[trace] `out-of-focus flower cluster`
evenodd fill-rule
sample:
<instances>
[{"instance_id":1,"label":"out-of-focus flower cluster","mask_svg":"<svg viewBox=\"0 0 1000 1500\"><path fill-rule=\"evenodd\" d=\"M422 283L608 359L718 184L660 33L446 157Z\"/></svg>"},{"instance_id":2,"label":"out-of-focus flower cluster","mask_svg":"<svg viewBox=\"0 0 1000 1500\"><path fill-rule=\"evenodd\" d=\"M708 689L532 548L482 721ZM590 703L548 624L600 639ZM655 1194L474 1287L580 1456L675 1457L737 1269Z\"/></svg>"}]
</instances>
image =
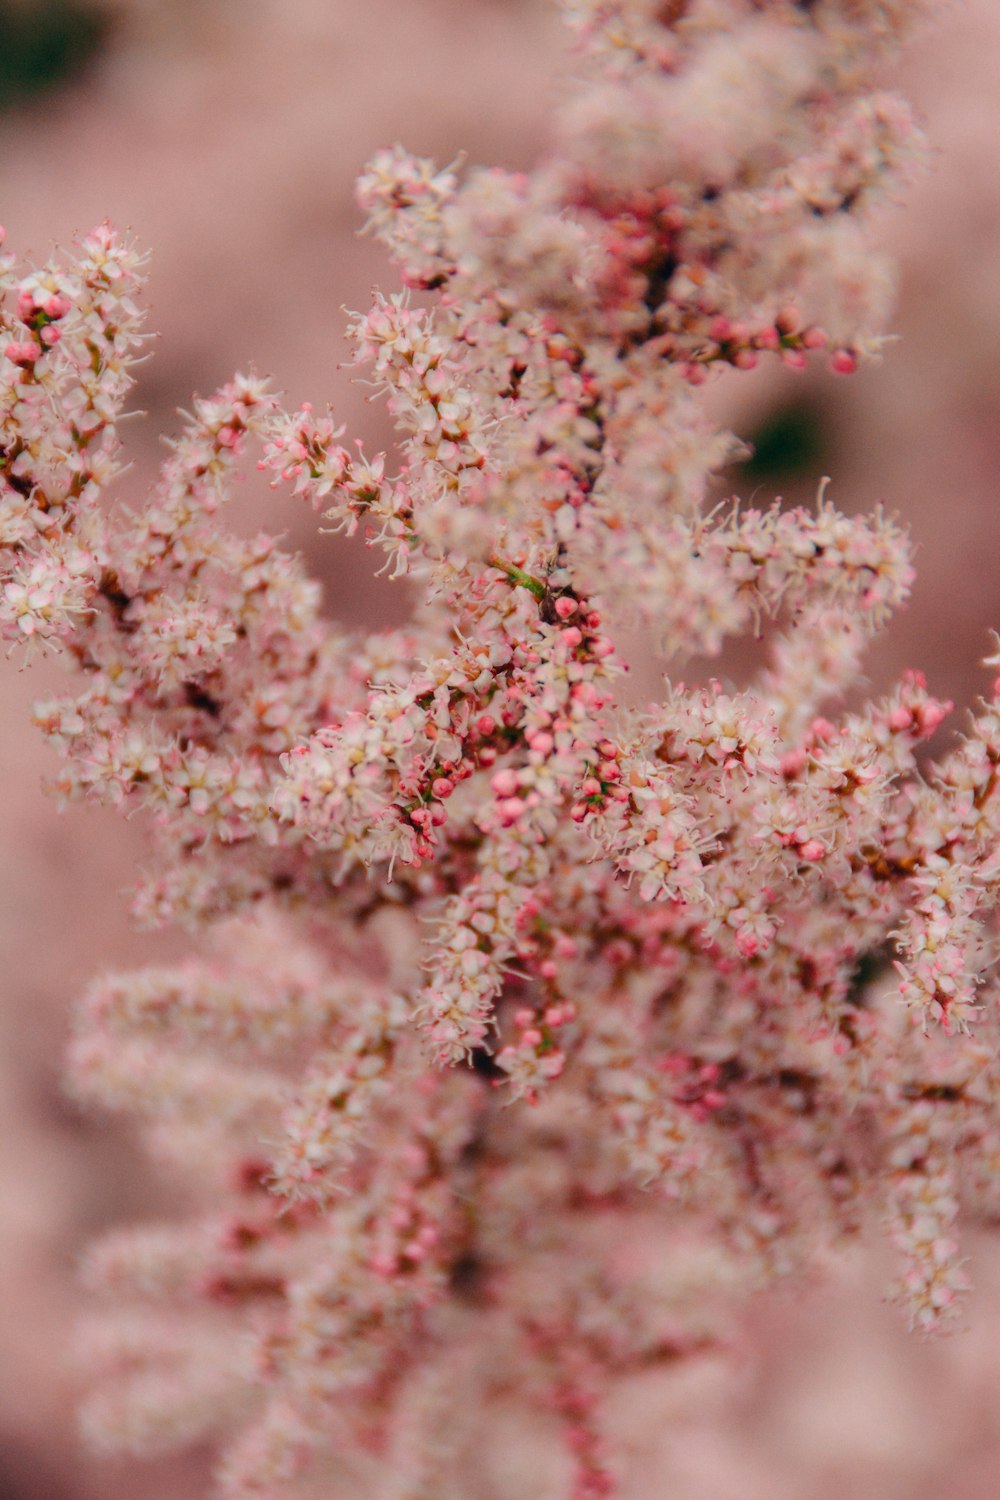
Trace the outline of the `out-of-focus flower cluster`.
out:
<instances>
[{"instance_id":1,"label":"out-of-focus flower cluster","mask_svg":"<svg viewBox=\"0 0 1000 1500\"><path fill-rule=\"evenodd\" d=\"M955 1232L961 1216L995 1216L998 1065L991 925L998 892L1000 695L986 702L964 742L922 773L916 755L948 713L915 672L869 708L844 710L867 639L906 598L912 575L906 537L888 516L844 517L821 490L813 510L710 505L710 478L740 447L706 420L697 390L716 369L825 359L845 375L879 348L892 280L866 237L867 206L896 187L922 143L905 105L873 82L916 7L864 0L576 0L563 6L579 40L579 80L558 121L554 150L532 175L440 168L395 148L379 153L360 181L360 201L407 284L350 323L356 360L385 397L400 439L394 454L366 455L311 406L285 413L263 380L240 376L190 415L151 496L122 505L119 426L140 346L140 256L107 226L36 272L4 255L0 368L1 628L14 647L59 649L79 678L73 694L37 705L36 721L63 756L59 793L147 811L154 845L134 906L142 921L200 928L197 960L95 981L82 1006L70 1064L78 1095L136 1115L155 1149L189 1165L215 1192L217 1211L192 1224L121 1232L93 1249L87 1274L108 1305L88 1337L105 1376L84 1417L96 1443L150 1451L221 1432L220 1485L229 1498L276 1494L353 1464L360 1493L414 1499L462 1494L462 1468L493 1395L514 1389L561 1433L575 1500L613 1494L616 1459L602 1432L602 1404L614 1380L721 1341L734 1296L769 1273L805 1267L824 1248L884 1222L902 1257L898 1288L922 1330L942 1322L967 1282ZM239 538L220 513L250 462L314 506L332 530L359 530L420 596L408 629L355 639L322 618L318 589L270 536ZM625 707L616 637L637 621L676 663L757 631L769 660L745 692L671 679L656 705ZM718 1248L709 1278L678 1256L646 1275L617 1252L649 1229ZM865 980L895 953L901 980L891 993Z\"/></svg>"}]
</instances>

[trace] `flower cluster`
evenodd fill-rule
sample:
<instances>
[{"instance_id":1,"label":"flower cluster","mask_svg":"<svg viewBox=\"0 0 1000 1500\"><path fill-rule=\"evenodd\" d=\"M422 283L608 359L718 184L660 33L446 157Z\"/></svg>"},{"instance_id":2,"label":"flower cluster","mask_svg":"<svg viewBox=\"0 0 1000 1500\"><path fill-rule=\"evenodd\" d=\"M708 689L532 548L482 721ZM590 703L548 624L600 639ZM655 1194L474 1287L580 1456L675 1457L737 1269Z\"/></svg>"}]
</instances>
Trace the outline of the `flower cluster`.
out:
<instances>
[{"instance_id":1,"label":"flower cluster","mask_svg":"<svg viewBox=\"0 0 1000 1500\"><path fill-rule=\"evenodd\" d=\"M391 455L344 446L333 414L285 410L263 380L243 375L193 409L150 495L119 505L119 432L140 332L141 257L106 225L39 271L0 261L0 620L7 641L60 650L77 682L34 714L62 761L58 792L146 811L154 842L134 908L142 920L197 928L196 959L94 981L80 1010L70 1073L78 1097L136 1115L152 1149L188 1165L207 1189L203 1214L188 1223L118 1232L93 1249L86 1274L107 1305L87 1338L103 1376L84 1418L95 1443L146 1451L221 1434L219 1482L227 1500L321 1491L409 1500L467 1495L462 1472L493 1395L514 1390L562 1436L567 1493L584 1500L615 1493L616 1458L602 1415L614 1380L718 1342L738 1292L884 1222L903 1260L898 1286L921 1330L941 1322L967 1283L956 1239L961 1219L994 1213L1000 1130L993 922L1000 889L1000 679L964 741L932 766L919 758L949 711L913 671L877 703L846 708L866 642L906 598L913 576L906 536L888 515L844 516L824 492L811 509L713 504L713 476L741 447L711 427L698 388L720 372L821 360L845 375L878 350L892 281L867 235L868 206L896 186L923 145L905 103L882 91L883 63L919 7L868 0L563 0L579 61L549 152L531 174L438 167L396 148L379 152L359 183L362 204L405 284L350 322L355 359L385 395L399 440ZM269 535L240 538L221 515L247 461L312 505L333 530L362 531L417 600L407 628L358 638L323 619L317 587ZM639 623L671 669L659 702L637 706L623 688L622 631ZM751 632L765 638L766 662L741 692L683 665Z\"/></svg>"}]
</instances>

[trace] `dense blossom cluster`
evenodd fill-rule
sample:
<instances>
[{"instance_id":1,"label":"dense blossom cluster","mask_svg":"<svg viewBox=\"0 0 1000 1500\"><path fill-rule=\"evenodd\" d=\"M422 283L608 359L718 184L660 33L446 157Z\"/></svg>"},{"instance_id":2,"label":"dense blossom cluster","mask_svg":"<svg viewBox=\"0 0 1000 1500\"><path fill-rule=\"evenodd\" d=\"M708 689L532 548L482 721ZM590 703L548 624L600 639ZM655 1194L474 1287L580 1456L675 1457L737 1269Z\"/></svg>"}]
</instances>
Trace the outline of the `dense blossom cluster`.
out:
<instances>
[{"instance_id":1,"label":"dense blossom cluster","mask_svg":"<svg viewBox=\"0 0 1000 1500\"><path fill-rule=\"evenodd\" d=\"M213 1206L194 1222L118 1232L92 1250L86 1274L106 1300L87 1347L106 1375L84 1415L96 1443L148 1451L222 1433L219 1481L228 1500L285 1493L457 1498L492 1397L543 1413L566 1453L565 1493L586 1500L615 1493L618 1460L601 1423L610 1382L718 1342L735 1294L881 1224L900 1251L899 1289L920 1329L936 1327L967 1283L955 1231L960 1217L995 1215L1000 1142L993 914L1000 888L1000 682L963 741L921 771L917 753L949 712L911 672L877 704L845 709L867 639L906 598L912 576L907 538L888 516L845 517L821 491L812 510L714 504L711 479L741 448L703 413L698 389L714 371L822 359L844 374L879 347L892 281L867 239L867 206L895 186L922 143L905 104L880 88L879 67L919 6L869 0L565 0L579 61L550 152L532 174L436 167L395 147L378 153L359 183L370 227L390 248L406 287L352 319L354 358L384 394L400 441L391 456L346 446L331 414L283 410L263 380L242 376L195 407L148 497L120 504L119 424L140 342L141 257L106 225L38 272L0 263L0 625L12 645L57 648L78 676L73 693L37 705L36 721L63 758L58 792L148 812L156 853L134 899L141 920L199 928L196 960L96 980L81 1007L70 1067L78 1096L135 1114L154 1148L196 1168ZM332 530L359 530L414 587L411 624L359 640L322 617L318 587L269 536L240 537L220 514L248 461L315 507ZM615 640L638 621L673 672L657 704L632 705ZM765 638L768 660L743 692L683 665L752 632Z\"/></svg>"}]
</instances>

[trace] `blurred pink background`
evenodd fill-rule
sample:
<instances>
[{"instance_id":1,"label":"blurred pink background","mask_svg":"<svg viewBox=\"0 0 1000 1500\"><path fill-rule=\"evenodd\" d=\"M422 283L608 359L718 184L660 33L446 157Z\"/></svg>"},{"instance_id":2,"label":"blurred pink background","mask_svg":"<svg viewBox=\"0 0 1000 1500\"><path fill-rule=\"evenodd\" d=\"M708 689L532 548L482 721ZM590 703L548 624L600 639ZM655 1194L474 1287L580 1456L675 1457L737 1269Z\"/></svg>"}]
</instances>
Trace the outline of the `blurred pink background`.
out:
<instances>
[{"instance_id":1,"label":"blurred pink background","mask_svg":"<svg viewBox=\"0 0 1000 1500\"><path fill-rule=\"evenodd\" d=\"M445 162L464 150L471 159L527 166L541 146L558 79L560 25L545 0L107 0L88 7L105 29L85 68L46 94L26 93L0 113L0 214L13 248L43 261L50 247L108 216L153 251L148 296L157 341L135 401L150 415L131 426L134 495L148 482L175 409L251 364L297 400L332 401L351 433L378 439L381 417L343 372L342 306L364 307L376 280L391 288L392 274L372 241L358 238L352 179L374 148L396 140ZM995 0L966 0L912 48L902 76L937 150L928 175L880 219L879 235L902 260L898 334L882 365L845 381L821 373L729 375L710 394L719 418L775 455L728 484L760 496L811 497L821 473L834 476L831 497L844 509L899 508L918 542L919 583L911 605L873 655L875 683L905 664L925 667L933 690L968 705L985 680L976 665L1000 619L1000 389L996 352L1000 345L1000 169L1000 9ZM0 939L4 956L0 1089L0 1500L190 1500L206 1491L207 1454L150 1464L92 1459L77 1446L72 1332L81 1303L74 1265L84 1243L104 1226L176 1206L184 1186L153 1175L118 1127L80 1117L60 1096L60 1066L72 1000L93 971L178 951L184 937L132 934L121 894L143 849L142 828L78 807L60 816L38 783L55 766L27 723L28 704L60 681L57 661L2 673ZM710 1361L629 1413L631 1500L939 1500L994 1500L1000 1492L1000 1244L982 1233L968 1243L975 1286L965 1333L935 1344L912 1341L879 1295L889 1273L880 1247L832 1269L828 1284L775 1292L750 1311L756 1340L733 1367ZM375 624L406 612L404 588L371 578L366 552L316 535L312 517L250 485L240 523L286 531L325 581L330 612L352 623ZM0 3L0 45L39 18L51 0ZM806 463L788 463L795 435L807 443Z\"/></svg>"}]
</instances>

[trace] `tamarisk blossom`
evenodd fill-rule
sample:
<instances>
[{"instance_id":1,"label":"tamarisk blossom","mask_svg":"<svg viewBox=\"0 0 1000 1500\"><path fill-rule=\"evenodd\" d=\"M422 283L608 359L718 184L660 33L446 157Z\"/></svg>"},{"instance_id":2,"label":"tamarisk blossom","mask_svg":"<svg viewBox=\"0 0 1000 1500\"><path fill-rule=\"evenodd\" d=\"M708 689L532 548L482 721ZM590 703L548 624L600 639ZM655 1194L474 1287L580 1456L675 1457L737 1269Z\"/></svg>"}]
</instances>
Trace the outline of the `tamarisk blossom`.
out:
<instances>
[{"instance_id":1,"label":"tamarisk blossom","mask_svg":"<svg viewBox=\"0 0 1000 1500\"><path fill-rule=\"evenodd\" d=\"M369 227L390 249L404 285L350 321L355 362L384 393L399 441L391 453L366 454L310 404L288 413L263 380L244 374L192 409L151 494L128 497L118 433L142 336L142 257L107 225L35 271L3 254L0 359L0 625L11 646L60 651L76 682L34 714L62 761L57 793L146 812L153 853L133 902L140 921L196 928L199 953L185 963L95 979L80 1007L69 1072L77 1097L134 1114L152 1149L186 1165L204 1190L204 1211L189 1222L118 1231L92 1249L85 1274L106 1305L86 1337L102 1376L83 1419L97 1445L151 1452L217 1433L226 1500L319 1492L414 1500L468 1495L464 1464L497 1392L513 1392L563 1437L566 1494L584 1500L616 1493L618 1461L603 1410L617 1379L718 1343L747 1287L884 1224L901 1257L899 1291L923 1331L949 1316L968 1282L957 1239L962 1220L994 1217L1000 1132L993 924L1000 887L1000 680L959 745L921 771L916 757L949 712L914 671L868 707L844 709L868 639L906 599L913 577L907 537L890 515L844 516L822 486L813 509L715 503L712 478L742 446L710 425L698 392L717 372L821 360L845 375L879 351L893 280L869 239L869 207L897 188L923 147L907 105L881 87L885 61L920 7L877 0L565 0L577 67L545 155L531 174L438 166L395 147L378 152L358 184ZM342 532L362 531L390 574L410 578L416 603L407 628L357 637L322 617L318 588L270 536L238 537L222 514L251 462ZM659 702L629 707L617 640L638 622L671 671ZM741 692L684 664L750 632L766 637L768 662ZM648 1265L618 1254L623 1241L657 1247Z\"/></svg>"}]
</instances>

